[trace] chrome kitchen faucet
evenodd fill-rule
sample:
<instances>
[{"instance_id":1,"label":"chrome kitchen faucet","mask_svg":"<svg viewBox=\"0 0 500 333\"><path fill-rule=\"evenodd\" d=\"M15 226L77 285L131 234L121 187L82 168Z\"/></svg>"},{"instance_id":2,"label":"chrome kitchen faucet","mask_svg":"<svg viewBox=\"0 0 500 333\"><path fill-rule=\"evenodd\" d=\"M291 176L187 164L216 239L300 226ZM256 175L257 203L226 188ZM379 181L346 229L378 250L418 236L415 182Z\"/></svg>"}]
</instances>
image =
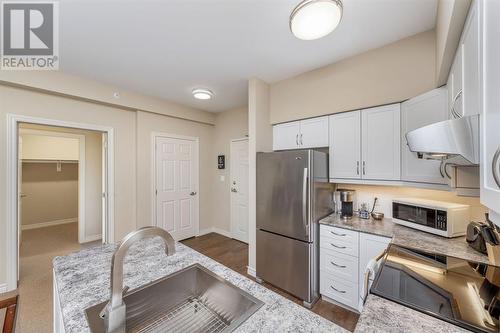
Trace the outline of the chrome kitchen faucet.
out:
<instances>
[{"instance_id":1,"label":"chrome kitchen faucet","mask_svg":"<svg viewBox=\"0 0 500 333\"><path fill-rule=\"evenodd\" d=\"M111 270L111 298L105 307L101 312L101 316L105 321L106 331L110 333L125 333L126 329L126 306L123 300L123 294L129 288L123 289L123 264L124 258L128 250L133 244L142 239L158 236L162 238L165 244L165 252L167 256L175 254L175 241L169 232L157 227L149 226L144 227L132 232L125 236L112 257Z\"/></svg>"}]
</instances>

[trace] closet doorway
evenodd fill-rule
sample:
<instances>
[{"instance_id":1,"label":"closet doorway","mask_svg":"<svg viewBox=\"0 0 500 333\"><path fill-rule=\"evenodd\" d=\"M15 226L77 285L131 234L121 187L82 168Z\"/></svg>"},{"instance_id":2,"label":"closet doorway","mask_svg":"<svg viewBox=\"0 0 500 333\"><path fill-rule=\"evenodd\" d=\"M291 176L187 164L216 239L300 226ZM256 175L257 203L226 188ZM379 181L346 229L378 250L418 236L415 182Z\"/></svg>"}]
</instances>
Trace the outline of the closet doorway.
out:
<instances>
[{"instance_id":1,"label":"closet doorway","mask_svg":"<svg viewBox=\"0 0 500 333\"><path fill-rule=\"evenodd\" d=\"M18 229L18 286L20 298L18 329L23 332L39 332L50 331L50 327L31 327L35 323L51 323L52 261L55 256L65 255L84 248L102 244L102 233L105 220L105 202L103 198L106 180L105 163L105 133L98 131L36 124L21 122L18 126L18 147L17 158L18 204L17 209Z\"/></svg>"}]
</instances>

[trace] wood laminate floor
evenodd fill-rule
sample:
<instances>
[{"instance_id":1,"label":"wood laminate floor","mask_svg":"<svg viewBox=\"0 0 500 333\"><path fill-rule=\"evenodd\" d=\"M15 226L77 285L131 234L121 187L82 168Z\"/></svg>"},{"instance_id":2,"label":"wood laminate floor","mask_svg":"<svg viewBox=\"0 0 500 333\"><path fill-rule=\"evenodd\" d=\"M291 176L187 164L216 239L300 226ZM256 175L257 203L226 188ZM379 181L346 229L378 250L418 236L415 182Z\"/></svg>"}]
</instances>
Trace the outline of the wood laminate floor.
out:
<instances>
[{"instance_id":1,"label":"wood laminate floor","mask_svg":"<svg viewBox=\"0 0 500 333\"><path fill-rule=\"evenodd\" d=\"M248 254L248 245L233 239L215 233L211 233L206 235L192 238L182 241L182 243L207 256L243 275L255 280L254 278L247 274ZM359 318L359 314L352 312L341 307L324 301L320 299L311 310L323 317L341 326L350 331L353 331ZM296 303L302 305L302 301L295 297L269 284L265 283L263 285Z\"/></svg>"}]
</instances>

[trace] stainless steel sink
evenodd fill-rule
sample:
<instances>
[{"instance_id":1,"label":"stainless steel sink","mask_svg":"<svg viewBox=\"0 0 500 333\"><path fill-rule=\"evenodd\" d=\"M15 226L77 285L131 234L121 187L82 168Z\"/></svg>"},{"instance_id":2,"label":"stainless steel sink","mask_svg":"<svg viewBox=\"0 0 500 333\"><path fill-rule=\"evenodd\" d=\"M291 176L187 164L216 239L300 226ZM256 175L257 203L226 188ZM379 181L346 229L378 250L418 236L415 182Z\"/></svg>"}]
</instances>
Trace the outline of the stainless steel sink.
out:
<instances>
[{"instance_id":1,"label":"stainless steel sink","mask_svg":"<svg viewBox=\"0 0 500 333\"><path fill-rule=\"evenodd\" d=\"M123 299L126 305L126 332L231 332L261 307L264 303L198 264L194 264L184 269L127 293ZM91 332L105 332L104 321L99 314L107 302L103 302L85 310Z\"/></svg>"}]
</instances>

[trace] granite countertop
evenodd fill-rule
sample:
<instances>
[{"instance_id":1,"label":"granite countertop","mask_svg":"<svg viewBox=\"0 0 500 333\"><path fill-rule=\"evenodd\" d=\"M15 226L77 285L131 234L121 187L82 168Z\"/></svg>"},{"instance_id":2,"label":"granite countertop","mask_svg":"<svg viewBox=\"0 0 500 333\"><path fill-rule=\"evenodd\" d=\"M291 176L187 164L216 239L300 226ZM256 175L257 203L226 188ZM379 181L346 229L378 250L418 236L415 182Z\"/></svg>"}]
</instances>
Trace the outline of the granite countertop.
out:
<instances>
[{"instance_id":1,"label":"granite countertop","mask_svg":"<svg viewBox=\"0 0 500 333\"><path fill-rule=\"evenodd\" d=\"M355 329L354 333L371 332L422 332L445 333L463 333L469 331L460 327L398 304L375 295L370 295L367 299L365 306Z\"/></svg>"},{"instance_id":2,"label":"granite countertop","mask_svg":"<svg viewBox=\"0 0 500 333\"><path fill-rule=\"evenodd\" d=\"M450 239L434 235L396 224L391 219L385 218L381 221L360 219L356 216L349 220L342 220L338 214L333 214L319 221L321 224L393 238L391 243L402 246L456 257L477 262L488 263L488 257L472 249L466 242L464 236ZM370 294L367 299L354 332L469 332L457 326L383 298Z\"/></svg>"},{"instance_id":3,"label":"granite countertop","mask_svg":"<svg viewBox=\"0 0 500 333\"><path fill-rule=\"evenodd\" d=\"M462 259L484 263L488 263L488 257L485 255L471 248L467 243L464 237L446 238L403 226L395 223L389 217L379 221L372 219L368 220L362 219L356 216L349 220L342 220L338 214L332 214L318 221L321 224L328 225L346 229L358 231L392 238L392 244L398 245L419 250L437 253L455 257Z\"/></svg>"},{"instance_id":4,"label":"granite countertop","mask_svg":"<svg viewBox=\"0 0 500 333\"><path fill-rule=\"evenodd\" d=\"M265 304L246 321L234 331L236 332L348 332L345 329L288 300L283 297L213 260L179 243L176 243L176 253L169 257L165 256L163 241L157 238L140 241L130 248L124 264L124 284L133 289L184 268L194 263L198 263L264 302ZM111 257L115 249L115 245L104 245L86 249L61 257L56 257L53 262L56 287L59 294L59 300L66 333L77 332L89 332L84 310L89 307L109 299L110 289L109 279L110 275Z\"/></svg>"}]
</instances>

